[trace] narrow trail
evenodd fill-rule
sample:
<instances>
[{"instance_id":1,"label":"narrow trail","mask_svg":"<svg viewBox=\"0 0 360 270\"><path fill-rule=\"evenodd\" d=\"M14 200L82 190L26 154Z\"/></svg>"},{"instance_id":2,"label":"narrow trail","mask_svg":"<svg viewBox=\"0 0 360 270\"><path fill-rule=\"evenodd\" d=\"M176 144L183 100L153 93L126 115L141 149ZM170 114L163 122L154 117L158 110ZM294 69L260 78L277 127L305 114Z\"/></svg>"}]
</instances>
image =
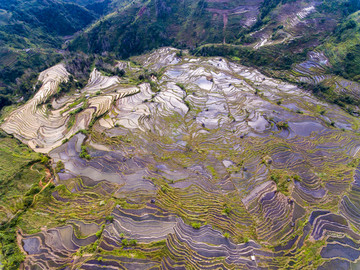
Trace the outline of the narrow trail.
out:
<instances>
[{"instance_id":1,"label":"narrow trail","mask_svg":"<svg viewBox=\"0 0 360 270\"><path fill-rule=\"evenodd\" d=\"M49 180L52 176L50 170L47 168L45 168L45 181L47 183L44 187L43 184L43 179L41 178L40 177L39 186L42 188L40 192L51 182L52 182L54 181ZM33 168L34 164L30 167L30 170L35 171L40 174L42 173L38 170Z\"/></svg>"},{"instance_id":2,"label":"narrow trail","mask_svg":"<svg viewBox=\"0 0 360 270\"><path fill-rule=\"evenodd\" d=\"M36 200L37 195L38 195L52 183L54 178L52 178L52 175L49 169L47 167L45 170L46 177L45 175L46 183L44 186L41 178L40 180L39 183L39 185L41 188L40 192L34 195L33 199L33 203L30 205L32 206Z\"/></svg>"},{"instance_id":3,"label":"narrow trail","mask_svg":"<svg viewBox=\"0 0 360 270\"><path fill-rule=\"evenodd\" d=\"M33 205L36 200L37 196L38 195L52 183L54 182L53 179L50 169L46 168L45 171L45 177L46 183L44 186L42 179L40 179L39 184L39 185L41 188L41 190L33 196L33 200L31 205L27 208L29 208ZM20 215L27 210L26 208L24 209L19 209L14 215L7 223L8 224L9 224L16 218ZM36 164L34 164L30 167L30 170L35 171L41 174L38 170L32 168Z\"/></svg>"},{"instance_id":4,"label":"narrow trail","mask_svg":"<svg viewBox=\"0 0 360 270\"><path fill-rule=\"evenodd\" d=\"M225 38L227 23L228 25L228 17L226 13L224 13L223 16L223 25L224 23L223 29L223 33L224 37L223 42L225 45L226 41L226 36Z\"/></svg>"}]
</instances>

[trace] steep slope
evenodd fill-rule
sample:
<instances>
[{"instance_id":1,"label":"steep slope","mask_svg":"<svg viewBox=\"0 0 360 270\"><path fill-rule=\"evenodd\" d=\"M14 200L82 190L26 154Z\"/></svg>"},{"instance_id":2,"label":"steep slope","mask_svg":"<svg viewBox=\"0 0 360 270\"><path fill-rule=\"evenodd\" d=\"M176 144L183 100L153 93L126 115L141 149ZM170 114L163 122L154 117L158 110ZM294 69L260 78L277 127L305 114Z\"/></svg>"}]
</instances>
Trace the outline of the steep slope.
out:
<instances>
[{"instance_id":1,"label":"steep slope","mask_svg":"<svg viewBox=\"0 0 360 270\"><path fill-rule=\"evenodd\" d=\"M30 82L38 75L37 73L58 62L64 57L64 51L61 51L62 46L65 41L71 39L73 35L93 22L105 13L113 10L112 1L100 1L96 0L74 3L76 1L48 0L49 1L37 0L20 1L18 0L0 1L0 109L4 106L15 102L22 98L26 100L33 94L33 90L29 86Z\"/></svg>"},{"instance_id":2,"label":"steep slope","mask_svg":"<svg viewBox=\"0 0 360 270\"><path fill-rule=\"evenodd\" d=\"M24 263L25 269L46 269L67 266L78 269L187 269L257 269L261 268L326 269L331 265L336 268L345 265L345 269L358 267L360 256L358 249L360 241L359 229L358 175L360 142L358 136L359 119L348 114L337 106L325 103L294 85L265 76L255 69L246 67L218 57L206 58L187 55L179 56L179 51L172 48L163 48L149 54L131 58L132 62L117 61L116 66L126 70L126 75L120 78L101 75L96 69L92 72L87 85L75 94L60 96L52 96L59 80L66 80L68 73L61 64L43 72L39 80L50 77L32 100L7 116L1 127L20 139L36 151L46 152L51 157L57 185L54 190L39 194L31 207L23 213L17 224L20 230L18 236L26 256ZM60 70L63 75L54 77ZM45 105L35 100L45 100ZM41 124L34 119L41 118Z\"/></svg>"},{"instance_id":3,"label":"steep slope","mask_svg":"<svg viewBox=\"0 0 360 270\"><path fill-rule=\"evenodd\" d=\"M54 47L62 44L60 37L74 34L96 19L96 15L83 7L72 3L68 3L56 0L46 1L37 0L29 1L22 1L12 0L10 1L2 1L0 8L5 15L6 15L0 26L1 41L0 46L7 46L21 49L36 46L41 46Z\"/></svg>"},{"instance_id":4,"label":"steep slope","mask_svg":"<svg viewBox=\"0 0 360 270\"><path fill-rule=\"evenodd\" d=\"M336 30L335 35L330 38L326 43L319 48L325 52L325 54L329 59L335 73L349 79L355 80L360 82L360 15L360 11L350 15Z\"/></svg>"},{"instance_id":5,"label":"steep slope","mask_svg":"<svg viewBox=\"0 0 360 270\"><path fill-rule=\"evenodd\" d=\"M129 7L95 25L91 30L74 40L69 48L73 50L82 50L88 52L115 52L118 56L125 57L161 46L170 44L180 47L187 47L194 48L201 44L214 43L245 44L257 49L263 46L282 43L290 43L295 40L299 47L298 51L319 45L322 39L330 33L346 13L356 9L346 7L352 0L337 1L337 7L328 7L326 1L279 0L267 1L253 1L239 0L215 1L211 0L191 1L178 1L154 0L145 2L138 1ZM285 45L284 52L288 50Z\"/></svg>"},{"instance_id":6,"label":"steep slope","mask_svg":"<svg viewBox=\"0 0 360 270\"><path fill-rule=\"evenodd\" d=\"M18 269L25 256L21 251L21 247L17 244L16 231L15 225L20 215L30 207L33 202L34 196L43 189L46 185L50 184L50 172L46 165L46 158L32 151L26 146L22 144L17 140L8 136L0 131L0 193L1 197L0 202L0 262L0 269Z\"/></svg>"},{"instance_id":7,"label":"steep slope","mask_svg":"<svg viewBox=\"0 0 360 270\"><path fill-rule=\"evenodd\" d=\"M70 45L69 49L100 53L104 51L111 51L115 52L120 56L126 57L161 46L172 44L194 47L198 44L208 42L215 43L219 43L225 40L235 40L237 35L243 30L243 27L251 27L256 21L262 0L252 1L237 0L217 1L207 1L203 0L193 1L175 1L163 0L159 1L138 2L103 21L98 24L88 32L78 38Z\"/></svg>"}]
</instances>

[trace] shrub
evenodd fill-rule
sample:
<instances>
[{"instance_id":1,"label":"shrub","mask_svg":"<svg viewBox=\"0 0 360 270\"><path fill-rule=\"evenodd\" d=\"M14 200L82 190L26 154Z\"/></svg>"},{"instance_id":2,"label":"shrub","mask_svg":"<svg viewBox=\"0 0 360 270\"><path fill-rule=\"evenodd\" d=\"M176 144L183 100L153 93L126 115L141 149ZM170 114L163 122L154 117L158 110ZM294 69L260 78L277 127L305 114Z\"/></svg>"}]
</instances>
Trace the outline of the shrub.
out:
<instances>
[{"instance_id":1,"label":"shrub","mask_svg":"<svg viewBox=\"0 0 360 270\"><path fill-rule=\"evenodd\" d=\"M34 184L28 192L26 192L25 196L33 196L38 193L39 193L41 189L40 188L37 183L35 186Z\"/></svg>"},{"instance_id":2,"label":"shrub","mask_svg":"<svg viewBox=\"0 0 360 270\"><path fill-rule=\"evenodd\" d=\"M162 185L161 187L161 191L164 193L166 193L168 189L168 186L166 185Z\"/></svg>"},{"instance_id":3,"label":"shrub","mask_svg":"<svg viewBox=\"0 0 360 270\"><path fill-rule=\"evenodd\" d=\"M134 246L138 245L137 244L137 240L136 239L132 239L129 241L129 245Z\"/></svg>"},{"instance_id":4,"label":"shrub","mask_svg":"<svg viewBox=\"0 0 360 270\"><path fill-rule=\"evenodd\" d=\"M102 234L102 231L100 230L98 231L97 231L95 235L96 235L97 238L100 238Z\"/></svg>"},{"instance_id":5,"label":"shrub","mask_svg":"<svg viewBox=\"0 0 360 270\"><path fill-rule=\"evenodd\" d=\"M270 178L272 178L270 179L276 183L279 183L279 179L280 179L279 175L273 174L272 174Z\"/></svg>"},{"instance_id":6,"label":"shrub","mask_svg":"<svg viewBox=\"0 0 360 270\"><path fill-rule=\"evenodd\" d=\"M57 172L55 173L58 173L65 169L64 163L62 161L58 161L56 165L55 171Z\"/></svg>"},{"instance_id":7,"label":"shrub","mask_svg":"<svg viewBox=\"0 0 360 270\"><path fill-rule=\"evenodd\" d=\"M276 123L276 126L280 129L288 129L289 127L288 123L284 121L279 121L281 122Z\"/></svg>"},{"instance_id":8,"label":"shrub","mask_svg":"<svg viewBox=\"0 0 360 270\"><path fill-rule=\"evenodd\" d=\"M86 135L90 132L84 129L82 129L78 131L78 133L82 133L82 134Z\"/></svg>"},{"instance_id":9,"label":"shrub","mask_svg":"<svg viewBox=\"0 0 360 270\"><path fill-rule=\"evenodd\" d=\"M19 269L20 264L24 261L25 257L25 256L20 250L17 244L16 235L15 229L11 228L9 228L5 230L0 232L1 253L5 256L2 258L2 262L5 263L5 269Z\"/></svg>"},{"instance_id":10,"label":"shrub","mask_svg":"<svg viewBox=\"0 0 360 270\"><path fill-rule=\"evenodd\" d=\"M103 224L100 229L100 230L97 231L95 235L96 235L97 238L100 238L102 235L103 231L105 227L105 225Z\"/></svg>"},{"instance_id":11,"label":"shrub","mask_svg":"<svg viewBox=\"0 0 360 270\"><path fill-rule=\"evenodd\" d=\"M227 215L229 215L231 211L231 208L227 207L224 209L224 213Z\"/></svg>"},{"instance_id":12,"label":"shrub","mask_svg":"<svg viewBox=\"0 0 360 270\"><path fill-rule=\"evenodd\" d=\"M184 91L186 92L186 89L184 85L180 83L176 83L176 85Z\"/></svg>"},{"instance_id":13,"label":"shrub","mask_svg":"<svg viewBox=\"0 0 360 270\"><path fill-rule=\"evenodd\" d=\"M201 223L199 222L195 222L191 223L191 226L195 229L200 229L201 225Z\"/></svg>"},{"instance_id":14,"label":"shrub","mask_svg":"<svg viewBox=\"0 0 360 270\"><path fill-rule=\"evenodd\" d=\"M128 246L128 240L126 239L122 239L122 245L124 246Z\"/></svg>"},{"instance_id":15,"label":"shrub","mask_svg":"<svg viewBox=\"0 0 360 270\"><path fill-rule=\"evenodd\" d=\"M87 147L84 145L81 146L81 151L79 155L81 157L79 158L84 158L88 160L92 159L90 158L92 157L88 154Z\"/></svg>"},{"instance_id":16,"label":"shrub","mask_svg":"<svg viewBox=\"0 0 360 270\"><path fill-rule=\"evenodd\" d=\"M180 50L176 53L176 57L181 58L182 58L183 55L182 50Z\"/></svg>"},{"instance_id":17,"label":"shrub","mask_svg":"<svg viewBox=\"0 0 360 270\"><path fill-rule=\"evenodd\" d=\"M113 222L114 218L111 214L110 216L107 216L106 219L108 221L111 223Z\"/></svg>"},{"instance_id":18,"label":"shrub","mask_svg":"<svg viewBox=\"0 0 360 270\"><path fill-rule=\"evenodd\" d=\"M116 71L116 75L120 77L123 77L126 73L124 69L119 69L117 66Z\"/></svg>"},{"instance_id":19,"label":"shrub","mask_svg":"<svg viewBox=\"0 0 360 270\"><path fill-rule=\"evenodd\" d=\"M41 163L46 164L48 164L49 160L50 160L48 156L44 155L41 155Z\"/></svg>"},{"instance_id":20,"label":"shrub","mask_svg":"<svg viewBox=\"0 0 360 270\"><path fill-rule=\"evenodd\" d=\"M33 197L31 196L26 196L24 200L24 207L27 208L31 206L33 202Z\"/></svg>"},{"instance_id":21,"label":"shrub","mask_svg":"<svg viewBox=\"0 0 360 270\"><path fill-rule=\"evenodd\" d=\"M150 87L152 92L156 93L160 92L160 90L155 82L151 81L148 83L150 83ZM151 97L153 98L156 96Z\"/></svg>"}]
</instances>

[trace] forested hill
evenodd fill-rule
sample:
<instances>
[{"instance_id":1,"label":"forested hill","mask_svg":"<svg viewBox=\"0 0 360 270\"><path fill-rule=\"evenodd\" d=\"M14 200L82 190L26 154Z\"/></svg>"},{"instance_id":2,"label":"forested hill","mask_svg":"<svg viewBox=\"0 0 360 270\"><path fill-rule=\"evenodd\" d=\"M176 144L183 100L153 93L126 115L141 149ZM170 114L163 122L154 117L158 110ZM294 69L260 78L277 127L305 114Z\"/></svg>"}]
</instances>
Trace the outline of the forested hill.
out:
<instances>
[{"instance_id":1,"label":"forested hill","mask_svg":"<svg viewBox=\"0 0 360 270\"><path fill-rule=\"evenodd\" d=\"M58 0L8 0L4 1L0 1L0 108L4 105L14 102L14 96L17 95L16 100L22 97L26 98L32 94L31 88L27 83L35 78L39 71L54 64L62 59L62 55L57 51L61 49L64 42L77 32L83 29L100 17L111 10L111 0L66 1Z\"/></svg>"},{"instance_id":2,"label":"forested hill","mask_svg":"<svg viewBox=\"0 0 360 270\"><path fill-rule=\"evenodd\" d=\"M94 25L91 29L74 40L70 46L70 50L91 53L113 52L120 57L126 57L159 47L171 45L181 48L194 48L204 44L215 43L223 43L247 46L258 48L265 45L274 45L291 41L295 39L302 44L301 49L312 47L319 45L323 39L329 35L344 18L358 9L358 0L307 1L299 0L227 0L223 1L205 0L185 0L181 1L161 0L151 0L149 1L136 1L131 5L104 19ZM283 48L285 54L287 48Z\"/></svg>"}]
</instances>

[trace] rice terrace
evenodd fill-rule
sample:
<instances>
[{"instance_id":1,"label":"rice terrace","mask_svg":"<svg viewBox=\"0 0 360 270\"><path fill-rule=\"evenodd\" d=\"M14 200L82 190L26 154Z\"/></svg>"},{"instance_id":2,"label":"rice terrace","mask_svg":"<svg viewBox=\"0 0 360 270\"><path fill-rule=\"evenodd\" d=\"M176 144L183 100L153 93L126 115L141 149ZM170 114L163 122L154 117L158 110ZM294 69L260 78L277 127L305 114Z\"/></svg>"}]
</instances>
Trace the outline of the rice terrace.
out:
<instances>
[{"instance_id":1,"label":"rice terrace","mask_svg":"<svg viewBox=\"0 0 360 270\"><path fill-rule=\"evenodd\" d=\"M201 0L197 1L143 0L52 0L47 3L41 1L13 0L0 5L0 211L0 269L82 269L95 270L110 269L360 269L360 5L359 1L267 0ZM54 24L41 20L46 14L53 14Z\"/></svg>"}]
</instances>

